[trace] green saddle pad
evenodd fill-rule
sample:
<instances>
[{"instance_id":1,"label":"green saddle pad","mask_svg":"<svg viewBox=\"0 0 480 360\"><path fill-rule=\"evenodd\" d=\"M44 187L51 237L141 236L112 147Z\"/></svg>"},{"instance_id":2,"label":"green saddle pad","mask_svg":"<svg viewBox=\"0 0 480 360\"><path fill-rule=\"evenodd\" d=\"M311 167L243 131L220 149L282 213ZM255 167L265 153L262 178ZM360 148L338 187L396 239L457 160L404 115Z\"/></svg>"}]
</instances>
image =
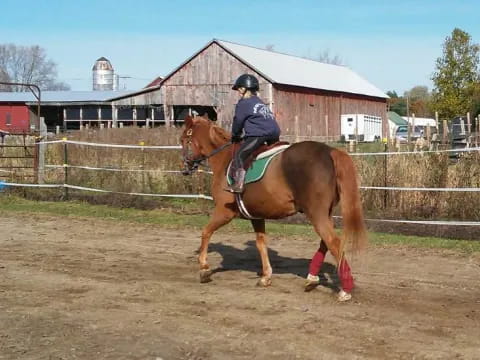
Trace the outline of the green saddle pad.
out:
<instances>
[{"instance_id":1,"label":"green saddle pad","mask_svg":"<svg viewBox=\"0 0 480 360\"><path fill-rule=\"evenodd\" d=\"M265 157L258 160L254 160L250 167L247 170L245 178L245 184L252 183L261 180L264 175L269 164L274 157L282 152L282 150L271 155ZM228 185L232 185L234 181L231 176L227 176Z\"/></svg>"}]
</instances>

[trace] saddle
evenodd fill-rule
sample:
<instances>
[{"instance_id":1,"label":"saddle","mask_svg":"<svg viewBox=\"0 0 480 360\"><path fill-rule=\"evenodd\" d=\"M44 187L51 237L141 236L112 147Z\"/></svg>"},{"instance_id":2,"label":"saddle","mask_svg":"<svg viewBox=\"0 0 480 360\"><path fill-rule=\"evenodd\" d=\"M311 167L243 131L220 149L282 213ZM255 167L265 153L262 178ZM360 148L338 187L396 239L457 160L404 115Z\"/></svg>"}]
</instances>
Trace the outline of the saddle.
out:
<instances>
[{"instance_id":1,"label":"saddle","mask_svg":"<svg viewBox=\"0 0 480 360\"><path fill-rule=\"evenodd\" d=\"M271 160L277 155L283 151L291 145L287 142L278 142L271 144L266 144L261 146L252 153L247 159L244 166L246 170L245 183L246 184L258 181L262 178ZM227 173L227 181L229 185L233 183L233 177L231 174L231 165L230 163Z\"/></svg>"},{"instance_id":2,"label":"saddle","mask_svg":"<svg viewBox=\"0 0 480 360\"><path fill-rule=\"evenodd\" d=\"M273 154L277 152L277 150L280 151L280 149L275 149L279 147L285 148L285 145L290 145L289 142L283 141L277 141L277 142L270 144L264 144L262 145L253 152L246 160L244 165L246 170L250 168L254 160L260 159L269 155L269 154Z\"/></svg>"}]
</instances>

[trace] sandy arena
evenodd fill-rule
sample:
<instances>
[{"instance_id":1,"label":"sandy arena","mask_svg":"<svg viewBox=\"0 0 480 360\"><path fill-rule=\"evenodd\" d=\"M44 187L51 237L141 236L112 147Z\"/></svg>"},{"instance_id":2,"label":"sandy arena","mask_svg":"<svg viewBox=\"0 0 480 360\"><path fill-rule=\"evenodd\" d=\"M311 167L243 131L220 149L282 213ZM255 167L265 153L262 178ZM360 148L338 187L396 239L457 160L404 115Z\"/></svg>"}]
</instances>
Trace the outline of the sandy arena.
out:
<instances>
[{"instance_id":1,"label":"sandy arena","mask_svg":"<svg viewBox=\"0 0 480 360\"><path fill-rule=\"evenodd\" d=\"M209 259L213 268L218 268L211 283L199 284L195 251L199 244L199 230L168 230L155 226L81 218L54 217L47 215L21 215L6 212L1 214L0 252L0 359L205 359L480 359L480 254L470 255L441 250L423 250L397 247L371 248L365 260L352 263L357 286L352 303L337 303L330 283L334 269L330 258L323 268L328 284L305 294L303 288L308 262L318 243L316 239L272 238L269 245L274 273L273 286L267 289L255 287L260 264L254 242L254 234L233 234L223 231L212 238Z\"/></svg>"}]
</instances>

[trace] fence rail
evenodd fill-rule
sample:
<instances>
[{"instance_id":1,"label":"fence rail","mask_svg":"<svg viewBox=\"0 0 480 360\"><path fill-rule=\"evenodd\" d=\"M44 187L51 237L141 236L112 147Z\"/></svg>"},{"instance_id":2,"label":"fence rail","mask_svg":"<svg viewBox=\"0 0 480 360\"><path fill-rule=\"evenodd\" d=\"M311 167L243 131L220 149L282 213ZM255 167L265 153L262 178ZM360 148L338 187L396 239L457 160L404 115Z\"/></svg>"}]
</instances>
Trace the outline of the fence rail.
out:
<instances>
[{"instance_id":1,"label":"fence rail","mask_svg":"<svg viewBox=\"0 0 480 360\"><path fill-rule=\"evenodd\" d=\"M105 148L119 149L119 151L130 149L134 151L141 151L142 155L147 150L178 150L182 148L177 145L156 146L138 145L112 144L69 140L63 139L64 140L44 141L37 144L37 146L55 146L55 144L61 145L66 152L63 164L39 164L43 169L54 170L63 169L65 176L64 183L56 184L23 184L16 182L3 182L3 186L19 187L23 186L45 188L62 188L66 191L73 190L141 196L158 197L170 197L187 198L212 199L209 195L203 194L157 193L151 193L143 191L117 191L109 189L93 187L86 184L71 184L69 181L69 169L81 171L94 171L130 173L151 173L180 174L181 170L158 169L145 167L145 162L137 166L132 168L132 165L121 167L108 167L72 164L68 159L68 151L72 151L74 147L96 148ZM445 193L449 192L456 193L476 193L480 192L480 188L472 187L461 187L455 188L451 187L389 186L360 186L363 191L378 191L393 192L397 191L406 192L432 192ZM436 154L447 153L452 151L471 152L480 152L480 147L475 148L448 150L423 151L405 152L376 152L354 153L350 155L375 158L375 157L382 154L386 159L388 156L411 155L422 156L426 154L438 153ZM425 221L423 220L416 221L412 220L370 219L377 221L393 221L409 223L428 224L439 224L438 220ZM480 223L473 221L452 221L447 223L454 225L459 225L478 226ZM12 166L7 169L24 168L28 167ZM209 171L200 171L200 173L212 174ZM31 165L28 169L34 169ZM71 146L72 149L66 150ZM5 178L9 176L1 176Z\"/></svg>"}]
</instances>

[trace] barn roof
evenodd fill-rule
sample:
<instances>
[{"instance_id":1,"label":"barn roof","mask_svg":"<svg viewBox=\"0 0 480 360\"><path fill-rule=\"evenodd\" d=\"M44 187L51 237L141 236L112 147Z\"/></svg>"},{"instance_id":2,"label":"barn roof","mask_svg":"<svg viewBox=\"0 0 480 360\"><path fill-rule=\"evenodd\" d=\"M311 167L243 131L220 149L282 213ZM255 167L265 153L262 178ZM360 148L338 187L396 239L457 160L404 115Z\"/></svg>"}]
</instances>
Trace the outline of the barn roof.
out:
<instances>
[{"instance_id":1,"label":"barn roof","mask_svg":"<svg viewBox=\"0 0 480 360\"><path fill-rule=\"evenodd\" d=\"M215 42L227 51L273 83L283 84L318 89L341 92L365 95L383 98L388 98L388 95L373 85L346 66L329 64L303 58L230 42L222 40L213 40L206 47Z\"/></svg>"},{"instance_id":2,"label":"barn roof","mask_svg":"<svg viewBox=\"0 0 480 360\"><path fill-rule=\"evenodd\" d=\"M412 123L415 122L415 125L420 126L436 126L436 124L437 124L435 119L431 118L416 117L410 116L410 120L408 117L404 116L401 117L407 122L408 122Z\"/></svg>"},{"instance_id":3,"label":"barn roof","mask_svg":"<svg viewBox=\"0 0 480 360\"><path fill-rule=\"evenodd\" d=\"M108 101L114 98L127 95L134 91L41 91L41 103L88 103L92 102L95 103ZM31 92L0 92L0 102L10 102L33 103L37 101Z\"/></svg>"},{"instance_id":4,"label":"barn roof","mask_svg":"<svg viewBox=\"0 0 480 360\"><path fill-rule=\"evenodd\" d=\"M400 115L393 111L388 111L387 113L388 119L394 123L396 125L406 125L409 123L404 119L400 116Z\"/></svg>"}]
</instances>

